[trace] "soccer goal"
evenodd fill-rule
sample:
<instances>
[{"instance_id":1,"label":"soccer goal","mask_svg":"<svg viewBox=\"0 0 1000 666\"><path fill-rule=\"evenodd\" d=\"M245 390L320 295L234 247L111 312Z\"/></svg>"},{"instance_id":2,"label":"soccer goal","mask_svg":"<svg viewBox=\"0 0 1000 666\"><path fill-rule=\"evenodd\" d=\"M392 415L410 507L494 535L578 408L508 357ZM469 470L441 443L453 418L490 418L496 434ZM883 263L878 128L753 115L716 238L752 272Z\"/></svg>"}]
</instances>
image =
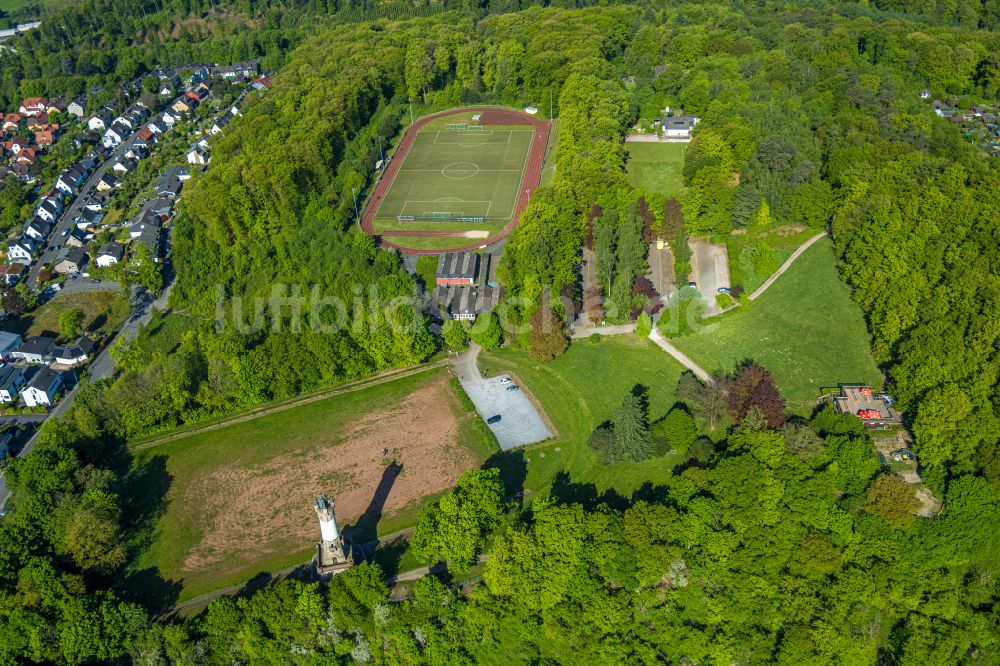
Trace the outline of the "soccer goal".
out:
<instances>
[{"instance_id":1,"label":"soccer goal","mask_svg":"<svg viewBox=\"0 0 1000 666\"><path fill-rule=\"evenodd\" d=\"M467 129L467 125L463 124L445 124L444 129L449 130L461 131Z\"/></svg>"}]
</instances>

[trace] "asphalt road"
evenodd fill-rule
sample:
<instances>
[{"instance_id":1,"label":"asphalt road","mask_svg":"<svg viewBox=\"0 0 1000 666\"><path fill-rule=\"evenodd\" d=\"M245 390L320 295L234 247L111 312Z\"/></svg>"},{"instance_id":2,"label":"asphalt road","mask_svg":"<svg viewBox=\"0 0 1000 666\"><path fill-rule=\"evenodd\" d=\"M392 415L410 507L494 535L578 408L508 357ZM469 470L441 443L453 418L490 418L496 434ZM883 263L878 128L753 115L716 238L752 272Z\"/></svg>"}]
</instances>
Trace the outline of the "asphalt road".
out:
<instances>
[{"instance_id":1,"label":"asphalt road","mask_svg":"<svg viewBox=\"0 0 1000 666\"><path fill-rule=\"evenodd\" d=\"M46 248L32 265L28 273L27 282L30 288L37 290L37 277L41 269L53 261L59 250L49 250L54 244L63 245L65 240L64 232L72 228L74 219L80 215L84 208L84 204L88 197L94 192L99 181L106 171L111 168L117 158L122 156L132 144L141 129L134 132L117 146L109 157L95 170L76 194L72 202L64 211L58 220L44 247Z\"/></svg>"}]
</instances>

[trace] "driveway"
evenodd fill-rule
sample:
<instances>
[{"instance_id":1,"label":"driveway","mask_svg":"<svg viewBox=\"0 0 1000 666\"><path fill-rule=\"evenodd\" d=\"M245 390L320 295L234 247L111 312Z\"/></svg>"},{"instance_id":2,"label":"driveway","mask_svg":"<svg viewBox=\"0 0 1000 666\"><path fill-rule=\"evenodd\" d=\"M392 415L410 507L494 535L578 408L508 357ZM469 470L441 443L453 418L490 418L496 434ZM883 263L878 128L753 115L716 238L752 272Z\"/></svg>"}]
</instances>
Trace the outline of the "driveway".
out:
<instances>
[{"instance_id":1,"label":"driveway","mask_svg":"<svg viewBox=\"0 0 1000 666\"><path fill-rule=\"evenodd\" d=\"M690 279L696 282L700 293L707 306L704 316L711 316L721 311L716 304L716 297L719 288L730 288L727 245L723 244L711 244L701 239L691 237L688 241L692 253L691 260L692 269Z\"/></svg>"},{"instance_id":2,"label":"driveway","mask_svg":"<svg viewBox=\"0 0 1000 666\"><path fill-rule=\"evenodd\" d=\"M481 376L476 362L480 347L473 343L467 351L460 355L454 363L454 370L463 388L484 420L499 414L503 420L489 426L504 451L546 440L552 436L534 405L523 391L507 391L508 384L501 384L502 376L487 378Z\"/></svg>"}]
</instances>

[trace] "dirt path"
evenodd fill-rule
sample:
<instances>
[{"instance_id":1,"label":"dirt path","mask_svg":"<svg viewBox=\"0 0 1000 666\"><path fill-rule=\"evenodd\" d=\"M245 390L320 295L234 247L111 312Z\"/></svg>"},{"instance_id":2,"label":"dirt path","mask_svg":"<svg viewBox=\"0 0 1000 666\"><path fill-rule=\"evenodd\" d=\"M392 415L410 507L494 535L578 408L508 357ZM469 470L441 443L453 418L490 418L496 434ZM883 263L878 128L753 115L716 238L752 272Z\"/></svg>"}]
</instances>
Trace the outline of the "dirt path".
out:
<instances>
[{"instance_id":1,"label":"dirt path","mask_svg":"<svg viewBox=\"0 0 1000 666\"><path fill-rule=\"evenodd\" d=\"M389 371L369 378L352 382L284 402L266 405L222 420L180 431L174 431L165 435L154 437L130 447L134 451L152 448L173 441L235 425L325 399L341 394L353 392L398 379L421 373L431 369L444 366L447 362L442 360L427 364Z\"/></svg>"},{"instance_id":2,"label":"dirt path","mask_svg":"<svg viewBox=\"0 0 1000 666\"><path fill-rule=\"evenodd\" d=\"M705 383L709 385L713 384L714 382L709 373L696 363L689 357L678 349L663 336L655 325L650 334L649 338L658 346L673 357Z\"/></svg>"},{"instance_id":3,"label":"dirt path","mask_svg":"<svg viewBox=\"0 0 1000 666\"><path fill-rule=\"evenodd\" d=\"M381 240L381 245L395 249L405 254L424 255L439 255L444 251L410 248L387 241L374 231L374 221L379 205L391 186L394 179L415 139L417 133L422 126L433 120L452 115L478 110L482 115L480 123L484 125L532 125L535 130L521 181L511 220L498 234L469 245L448 250L454 252L471 251L493 243L503 238L518 224L520 215L526 207L531 192L539 186L551 125L549 121L536 118L519 110L494 107L464 107L431 114L417 120L407 129L362 211L360 225L364 232ZM413 231L406 235L431 237L440 236L442 232L430 231Z\"/></svg>"},{"instance_id":4,"label":"dirt path","mask_svg":"<svg viewBox=\"0 0 1000 666\"><path fill-rule=\"evenodd\" d=\"M829 233L825 230L807 240L795 250L783 264L757 289L748 296L748 300L754 300L763 294L795 261L806 250Z\"/></svg>"}]
</instances>

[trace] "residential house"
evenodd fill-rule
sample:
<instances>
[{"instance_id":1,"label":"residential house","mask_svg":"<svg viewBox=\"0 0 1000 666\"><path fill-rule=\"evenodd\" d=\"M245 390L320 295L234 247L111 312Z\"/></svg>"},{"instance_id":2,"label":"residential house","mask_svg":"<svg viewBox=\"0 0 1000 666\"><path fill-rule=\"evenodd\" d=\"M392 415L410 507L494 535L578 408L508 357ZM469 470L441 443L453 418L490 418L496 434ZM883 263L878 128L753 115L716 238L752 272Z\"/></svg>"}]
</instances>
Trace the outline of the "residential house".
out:
<instances>
[{"instance_id":1,"label":"residential house","mask_svg":"<svg viewBox=\"0 0 1000 666\"><path fill-rule=\"evenodd\" d=\"M99 192L107 192L112 190L118 186L117 178L109 171L106 171L98 182L96 187Z\"/></svg>"},{"instance_id":2,"label":"residential house","mask_svg":"<svg viewBox=\"0 0 1000 666\"><path fill-rule=\"evenodd\" d=\"M25 124L28 130L33 131L43 129L49 125L48 113L44 113L27 119Z\"/></svg>"},{"instance_id":3,"label":"residential house","mask_svg":"<svg viewBox=\"0 0 1000 666\"><path fill-rule=\"evenodd\" d=\"M66 245L72 247L86 247L94 237L94 234L78 227L73 227L66 239Z\"/></svg>"},{"instance_id":4,"label":"residential house","mask_svg":"<svg viewBox=\"0 0 1000 666\"><path fill-rule=\"evenodd\" d=\"M100 131L104 131L110 127L113 123L114 115L111 109L107 107L105 107L98 110L88 121L87 125L89 130Z\"/></svg>"},{"instance_id":5,"label":"residential house","mask_svg":"<svg viewBox=\"0 0 1000 666\"><path fill-rule=\"evenodd\" d=\"M213 125L210 131L212 135L218 134L222 132L225 128L232 120L233 116L228 113L221 116Z\"/></svg>"},{"instance_id":6,"label":"residential house","mask_svg":"<svg viewBox=\"0 0 1000 666\"><path fill-rule=\"evenodd\" d=\"M167 83L162 83L158 90L158 95L162 97L171 97L174 93L174 88L171 84Z\"/></svg>"},{"instance_id":7,"label":"residential house","mask_svg":"<svg viewBox=\"0 0 1000 666\"><path fill-rule=\"evenodd\" d=\"M32 97L23 100L19 108L19 113L27 117L36 116L42 113L46 113L48 108L48 103L46 99L41 97Z\"/></svg>"},{"instance_id":8,"label":"residential house","mask_svg":"<svg viewBox=\"0 0 1000 666\"><path fill-rule=\"evenodd\" d=\"M30 147L19 150L15 157L15 162L28 165L34 164L37 157L37 149Z\"/></svg>"},{"instance_id":9,"label":"residential house","mask_svg":"<svg viewBox=\"0 0 1000 666\"><path fill-rule=\"evenodd\" d=\"M88 197L84 203L84 208L97 212L102 212L110 197L106 192L95 192Z\"/></svg>"},{"instance_id":10,"label":"residential house","mask_svg":"<svg viewBox=\"0 0 1000 666\"><path fill-rule=\"evenodd\" d=\"M67 107L68 114L82 119L85 115L86 95L81 95L73 100Z\"/></svg>"},{"instance_id":11,"label":"residential house","mask_svg":"<svg viewBox=\"0 0 1000 666\"><path fill-rule=\"evenodd\" d=\"M91 353L94 351L95 345L91 339L83 336L71 345L61 346L56 347L53 354L55 363L61 365L71 367L86 362Z\"/></svg>"},{"instance_id":12,"label":"residential house","mask_svg":"<svg viewBox=\"0 0 1000 666\"><path fill-rule=\"evenodd\" d=\"M238 62L230 65L216 66L212 68L212 73L223 78L230 79L238 79L236 78L248 79L257 76L259 71L259 61L256 60Z\"/></svg>"},{"instance_id":13,"label":"residential house","mask_svg":"<svg viewBox=\"0 0 1000 666\"><path fill-rule=\"evenodd\" d=\"M12 286L17 284L21 279L26 271L26 265L21 263L9 263L11 264L0 265L0 283L6 286Z\"/></svg>"},{"instance_id":14,"label":"residential house","mask_svg":"<svg viewBox=\"0 0 1000 666\"><path fill-rule=\"evenodd\" d=\"M699 118L687 115L682 115L678 116L669 116L663 119L662 128L663 136L674 139L690 139L692 134L692 129L700 120Z\"/></svg>"},{"instance_id":15,"label":"residential house","mask_svg":"<svg viewBox=\"0 0 1000 666\"><path fill-rule=\"evenodd\" d=\"M0 402L5 403L11 403L16 399L25 383L25 376L27 368L24 366L8 365L0 369Z\"/></svg>"},{"instance_id":16,"label":"residential house","mask_svg":"<svg viewBox=\"0 0 1000 666\"><path fill-rule=\"evenodd\" d=\"M16 154L25 148L28 148L31 144L30 140L22 136L14 136L8 143L7 148L11 153Z\"/></svg>"},{"instance_id":17,"label":"residential house","mask_svg":"<svg viewBox=\"0 0 1000 666\"><path fill-rule=\"evenodd\" d=\"M54 196L47 196L41 200L36 210L36 214L49 222L54 222L62 212L62 208L61 194L57 191Z\"/></svg>"},{"instance_id":18,"label":"residential house","mask_svg":"<svg viewBox=\"0 0 1000 666\"><path fill-rule=\"evenodd\" d=\"M48 221L36 215L26 226L24 233L39 243L43 243L48 237L51 232L51 226Z\"/></svg>"},{"instance_id":19,"label":"residential house","mask_svg":"<svg viewBox=\"0 0 1000 666\"><path fill-rule=\"evenodd\" d=\"M186 155L186 161L191 164L200 165L205 165L211 160L207 149L199 145L195 145L190 149Z\"/></svg>"},{"instance_id":20,"label":"residential house","mask_svg":"<svg viewBox=\"0 0 1000 666\"><path fill-rule=\"evenodd\" d=\"M62 386L62 374L46 367L38 370L31 379L26 387L22 389L20 393L22 400L26 406L33 407L41 405L48 406L52 405L59 390Z\"/></svg>"},{"instance_id":21,"label":"residential house","mask_svg":"<svg viewBox=\"0 0 1000 666\"><path fill-rule=\"evenodd\" d=\"M57 255L54 268L57 273L62 274L80 273L86 265L89 258L86 252L81 247L63 247Z\"/></svg>"},{"instance_id":22,"label":"residential house","mask_svg":"<svg viewBox=\"0 0 1000 666\"><path fill-rule=\"evenodd\" d=\"M124 254L124 246L119 243L113 242L102 246L98 251L95 262L98 267L105 268L118 263L122 261Z\"/></svg>"},{"instance_id":23,"label":"residential house","mask_svg":"<svg viewBox=\"0 0 1000 666\"><path fill-rule=\"evenodd\" d=\"M181 113L176 111L171 108L171 109L166 110L161 114L160 119L167 127L171 127L177 122L181 119Z\"/></svg>"},{"instance_id":24,"label":"residential house","mask_svg":"<svg viewBox=\"0 0 1000 666\"><path fill-rule=\"evenodd\" d=\"M61 114L66 112L66 105L63 97L57 97L49 100L46 109L47 113L52 114L54 113Z\"/></svg>"},{"instance_id":25,"label":"residential house","mask_svg":"<svg viewBox=\"0 0 1000 666\"><path fill-rule=\"evenodd\" d=\"M40 146L51 146L55 141L55 130L43 130L41 131L36 131L34 135L36 144Z\"/></svg>"},{"instance_id":26,"label":"residential house","mask_svg":"<svg viewBox=\"0 0 1000 666\"><path fill-rule=\"evenodd\" d=\"M192 109L195 102L185 96L181 96L170 105L170 109L177 114L186 114Z\"/></svg>"},{"instance_id":27,"label":"residential house","mask_svg":"<svg viewBox=\"0 0 1000 666\"><path fill-rule=\"evenodd\" d=\"M23 235L18 238L8 243L8 260L11 262L18 262L28 264L32 262L33 258L37 251L37 242L29 236Z\"/></svg>"},{"instance_id":28,"label":"residential house","mask_svg":"<svg viewBox=\"0 0 1000 666\"><path fill-rule=\"evenodd\" d=\"M4 132L12 132L18 130L24 118L19 113L10 113L5 115L2 124L0 127Z\"/></svg>"},{"instance_id":29,"label":"residential house","mask_svg":"<svg viewBox=\"0 0 1000 666\"><path fill-rule=\"evenodd\" d=\"M11 358L12 352L18 348L23 342L21 336L15 333L4 331L0 331L0 359L7 361Z\"/></svg>"},{"instance_id":30,"label":"residential house","mask_svg":"<svg viewBox=\"0 0 1000 666\"><path fill-rule=\"evenodd\" d=\"M161 257L160 234L160 226L151 224L144 224L137 227L130 228L130 234L133 239L133 244L136 248L140 245L144 245L149 249L154 261L158 263Z\"/></svg>"},{"instance_id":31,"label":"residential house","mask_svg":"<svg viewBox=\"0 0 1000 666\"><path fill-rule=\"evenodd\" d=\"M112 170L123 174L132 172L138 167L138 163L134 158L128 157L123 157L112 166Z\"/></svg>"},{"instance_id":32,"label":"residential house","mask_svg":"<svg viewBox=\"0 0 1000 666\"><path fill-rule=\"evenodd\" d=\"M146 149L156 142L152 130L147 127L142 127L132 145L136 148Z\"/></svg>"},{"instance_id":33,"label":"residential house","mask_svg":"<svg viewBox=\"0 0 1000 666\"><path fill-rule=\"evenodd\" d=\"M265 74L257 79L251 84L253 88L259 91L262 90L269 89L271 86L271 79L269 75Z\"/></svg>"},{"instance_id":34,"label":"residential house","mask_svg":"<svg viewBox=\"0 0 1000 666\"><path fill-rule=\"evenodd\" d=\"M74 223L77 229L84 230L89 230L93 229L100 224L104 217L104 214L100 212L96 212L85 208L75 219Z\"/></svg>"},{"instance_id":35,"label":"residential house","mask_svg":"<svg viewBox=\"0 0 1000 666\"><path fill-rule=\"evenodd\" d=\"M14 402L24 385L26 370L29 369L22 365L8 365L0 369L0 402Z\"/></svg>"},{"instance_id":36,"label":"residential house","mask_svg":"<svg viewBox=\"0 0 1000 666\"><path fill-rule=\"evenodd\" d=\"M131 132L131 128L116 120L105 133L102 139L102 143L105 148L113 148L119 144L128 137Z\"/></svg>"},{"instance_id":37,"label":"residential house","mask_svg":"<svg viewBox=\"0 0 1000 666\"><path fill-rule=\"evenodd\" d=\"M24 360L29 363L46 364L53 360L53 352L57 342L54 338L43 336L34 336L27 339L23 342L14 350L9 354L12 358Z\"/></svg>"},{"instance_id":38,"label":"residential house","mask_svg":"<svg viewBox=\"0 0 1000 666\"><path fill-rule=\"evenodd\" d=\"M67 169L61 174L56 183L56 188L68 196L72 196L83 183L86 179L86 174L82 167L78 165L73 165Z\"/></svg>"},{"instance_id":39,"label":"residential house","mask_svg":"<svg viewBox=\"0 0 1000 666\"><path fill-rule=\"evenodd\" d=\"M165 133L168 129L167 125L163 122L162 118L157 118L147 124L146 127L155 135L159 135Z\"/></svg>"},{"instance_id":40,"label":"residential house","mask_svg":"<svg viewBox=\"0 0 1000 666\"><path fill-rule=\"evenodd\" d=\"M175 179L182 182L190 179L190 168L185 166L173 166L165 170L161 176L161 178Z\"/></svg>"}]
</instances>

